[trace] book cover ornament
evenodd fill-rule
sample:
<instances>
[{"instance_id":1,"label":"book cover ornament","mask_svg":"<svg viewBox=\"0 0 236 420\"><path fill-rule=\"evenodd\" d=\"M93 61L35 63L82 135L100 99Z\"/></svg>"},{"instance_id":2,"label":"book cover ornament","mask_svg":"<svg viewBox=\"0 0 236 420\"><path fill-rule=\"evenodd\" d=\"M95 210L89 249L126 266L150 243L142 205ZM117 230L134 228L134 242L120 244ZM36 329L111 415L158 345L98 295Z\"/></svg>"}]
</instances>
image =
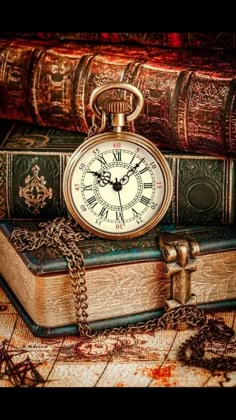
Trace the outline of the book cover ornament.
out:
<instances>
[{"instance_id":1,"label":"book cover ornament","mask_svg":"<svg viewBox=\"0 0 236 420\"><path fill-rule=\"evenodd\" d=\"M65 201L69 211L76 221L86 230L100 237L112 239L128 239L142 235L154 227L164 216L170 204L172 195L172 175L167 162L162 154L152 142L142 136L129 132L123 131L123 127L138 116L142 109L144 101L142 94L138 88L130 84L119 82L113 82L101 86L95 89L90 98L90 106L93 112L93 123L91 131L94 135L90 135L80 147L74 152L69 161L66 168L63 181L63 190ZM130 112L128 102L122 99L108 99L102 107L98 107L98 99L103 93L113 89L125 90L133 94L136 100L136 108ZM108 121L113 128L112 132L103 132ZM97 128L95 122L96 118L101 119L101 127Z\"/></svg>"}]
</instances>

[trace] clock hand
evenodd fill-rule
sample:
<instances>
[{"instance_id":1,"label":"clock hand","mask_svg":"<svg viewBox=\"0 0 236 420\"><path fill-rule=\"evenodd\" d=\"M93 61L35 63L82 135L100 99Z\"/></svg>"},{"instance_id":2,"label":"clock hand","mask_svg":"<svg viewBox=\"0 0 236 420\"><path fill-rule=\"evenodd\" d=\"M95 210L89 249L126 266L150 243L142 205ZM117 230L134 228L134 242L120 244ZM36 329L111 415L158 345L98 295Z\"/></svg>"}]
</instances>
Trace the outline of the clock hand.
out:
<instances>
[{"instance_id":1,"label":"clock hand","mask_svg":"<svg viewBox=\"0 0 236 420\"><path fill-rule=\"evenodd\" d=\"M123 221L124 226L125 226L125 222L124 217L123 209L121 201L120 191L122 188L122 184L117 180L119 179L115 178L116 180L114 184L113 182L113 189L118 192L119 203L120 205L121 213Z\"/></svg>"},{"instance_id":2,"label":"clock hand","mask_svg":"<svg viewBox=\"0 0 236 420\"><path fill-rule=\"evenodd\" d=\"M111 176L111 173L107 171L102 173L100 173L96 171L88 171L88 173L90 173L96 176L97 176L98 182L98 184L102 187L103 187L109 183L109 184L113 185L114 183L110 180Z\"/></svg>"},{"instance_id":3,"label":"clock hand","mask_svg":"<svg viewBox=\"0 0 236 420\"><path fill-rule=\"evenodd\" d=\"M146 158L144 158L140 160L135 166L128 170L127 174L123 176L120 180L120 183L123 185L127 184L131 175L132 175L144 160Z\"/></svg>"}]
</instances>

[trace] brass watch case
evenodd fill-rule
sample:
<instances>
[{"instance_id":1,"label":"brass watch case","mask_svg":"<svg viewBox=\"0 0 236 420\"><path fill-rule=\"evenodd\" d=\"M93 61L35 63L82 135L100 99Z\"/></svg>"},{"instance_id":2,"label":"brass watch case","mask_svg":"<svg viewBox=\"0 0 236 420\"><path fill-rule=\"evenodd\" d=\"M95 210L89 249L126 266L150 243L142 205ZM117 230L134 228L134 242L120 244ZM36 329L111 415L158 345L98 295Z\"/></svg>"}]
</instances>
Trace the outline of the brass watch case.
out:
<instances>
[{"instance_id":1,"label":"brass watch case","mask_svg":"<svg viewBox=\"0 0 236 420\"><path fill-rule=\"evenodd\" d=\"M157 147L149 140L137 134L122 131L121 133L116 133L112 132L99 134L85 141L72 155L66 167L63 180L63 191L65 202L70 213L77 222L86 230L97 236L113 240L130 239L143 235L154 227L162 219L169 207L173 192L173 181L171 172L167 161ZM134 144L138 147L141 146L154 156L153 157L158 164L163 174L164 182L164 194L162 203L154 216L144 225L130 232L122 233L120 232L116 234L102 231L90 224L82 218L75 205L74 204L72 194L72 175L77 163L86 151L108 141L114 141L119 142L126 141Z\"/></svg>"}]
</instances>

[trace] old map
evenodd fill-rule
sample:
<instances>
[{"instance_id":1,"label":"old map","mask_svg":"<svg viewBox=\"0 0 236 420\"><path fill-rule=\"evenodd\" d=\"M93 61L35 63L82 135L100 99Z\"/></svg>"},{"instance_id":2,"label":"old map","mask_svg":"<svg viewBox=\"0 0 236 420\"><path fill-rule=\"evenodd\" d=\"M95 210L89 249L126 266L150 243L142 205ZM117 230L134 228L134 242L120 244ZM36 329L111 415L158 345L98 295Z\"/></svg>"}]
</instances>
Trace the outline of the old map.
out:
<instances>
[{"instance_id":1,"label":"old map","mask_svg":"<svg viewBox=\"0 0 236 420\"><path fill-rule=\"evenodd\" d=\"M32 335L2 290L0 288L0 387L28 387L32 386L43 387L236 387L236 372L224 374L219 372L213 374L204 369L184 366L176 360L176 353L180 345L187 339L196 332L192 330L178 332L170 330L151 333L131 334L88 340L73 336L52 338L37 338ZM228 325L236 330L236 312L224 312L216 315L222 317ZM234 338L230 346L219 344L218 349L223 354L229 354L235 356L236 341ZM209 354L215 351L209 347Z\"/></svg>"}]
</instances>

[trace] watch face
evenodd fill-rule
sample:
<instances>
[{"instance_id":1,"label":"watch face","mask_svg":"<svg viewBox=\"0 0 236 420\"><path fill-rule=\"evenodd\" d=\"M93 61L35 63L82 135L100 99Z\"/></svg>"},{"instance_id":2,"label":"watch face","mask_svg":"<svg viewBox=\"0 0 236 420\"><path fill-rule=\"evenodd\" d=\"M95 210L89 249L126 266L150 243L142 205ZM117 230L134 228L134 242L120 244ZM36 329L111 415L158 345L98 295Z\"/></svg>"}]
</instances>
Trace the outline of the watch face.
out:
<instances>
[{"instance_id":1,"label":"watch face","mask_svg":"<svg viewBox=\"0 0 236 420\"><path fill-rule=\"evenodd\" d=\"M169 206L172 193L172 179L168 165L163 156L152 143L140 136L127 133L107 133L96 136L92 139L87 140L72 156L69 161L64 176L64 196L68 209L77 222L96 235L113 239L128 238L141 235L156 225L164 215Z\"/></svg>"}]
</instances>

